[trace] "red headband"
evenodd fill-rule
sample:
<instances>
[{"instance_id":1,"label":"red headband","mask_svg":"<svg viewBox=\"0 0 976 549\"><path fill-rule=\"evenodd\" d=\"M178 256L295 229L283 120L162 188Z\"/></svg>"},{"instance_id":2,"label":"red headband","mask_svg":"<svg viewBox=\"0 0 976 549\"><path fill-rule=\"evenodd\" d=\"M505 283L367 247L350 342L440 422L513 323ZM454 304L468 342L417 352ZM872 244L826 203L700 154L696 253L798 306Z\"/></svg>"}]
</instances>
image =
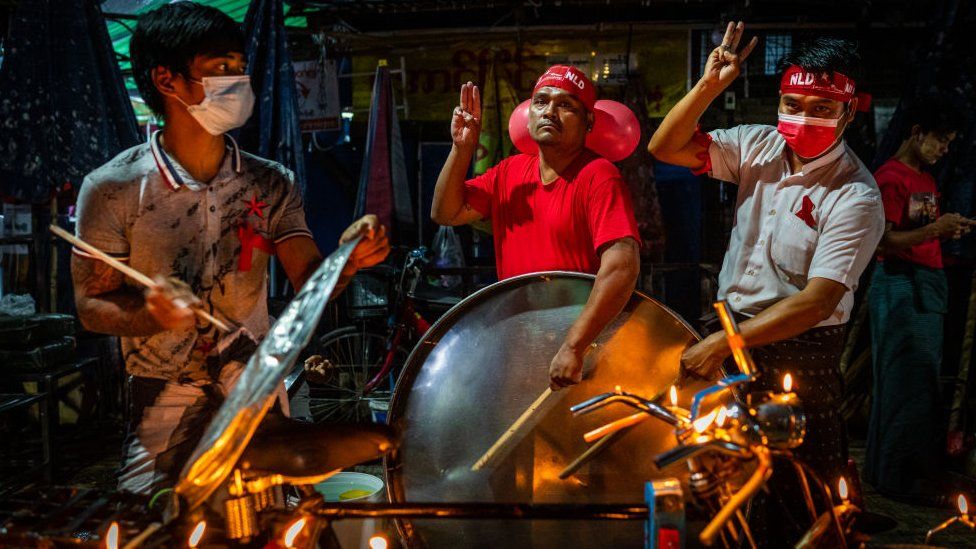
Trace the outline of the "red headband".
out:
<instances>
[{"instance_id":1,"label":"red headband","mask_svg":"<svg viewBox=\"0 0 976 549\"><path fill-rule=\"evenodd\" d=\"M591 80L581 71L575 67L564 65L556 65L549 68L538 80L533 90L533 96L541 87L552 87L564 90L571 94L582 102L588 111L592 111L596 100L596 89Z\"/></svg>"},{"instance_id":2,"label":"red headband","mask_svg":"<svg viewBox=\"0 0 976 549\"><path fill-rule=\"evenodd\" d=\"M855 97L859 99L857 110L861 112L866 112L870 109L871 101L871 95L866 93L857 93L854 80L839 72L834 72L829 75L810 72L797 65L791 65L784 73L781 80L780 93L794 93L813 96L822 97L846 103L851 101Z\"/></svg>"},{"instance_id":3,"label":"red headband","mask_svg":"<svg viewBox=\"0 0 976 549\"><path fill-rule=\"evenodd\" d=\"M822 97L843 102L848 102L855 96L855 82L845 75L838 72L827 74L819 74L808 71L797 65L792 65L783 74L780 87L781 93L795 93Z\"/></svg>"}]
</instances>

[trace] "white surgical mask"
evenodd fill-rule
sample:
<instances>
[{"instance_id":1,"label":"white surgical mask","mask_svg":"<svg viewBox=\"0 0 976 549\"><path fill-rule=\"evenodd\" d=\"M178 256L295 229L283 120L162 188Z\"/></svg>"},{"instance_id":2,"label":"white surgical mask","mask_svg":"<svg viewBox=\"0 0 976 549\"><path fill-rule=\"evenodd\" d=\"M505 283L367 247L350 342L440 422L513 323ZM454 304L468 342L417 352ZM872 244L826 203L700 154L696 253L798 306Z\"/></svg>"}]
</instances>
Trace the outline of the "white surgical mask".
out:
<instances>
[{"instance_id":1,"label":"white surgical mask","mask_svg":"<svg viewBox=\"0 0 976 549\"><path fill-rule=\"evenodd\" d=\"M203 86L206 98L198 105L188 105L177 97L180 102L184 105L191 116L209 133L215 136L219 136L231 130L241 127L252 114L255 98L248 75L235 76L205 77L201 81L189 80Z\"/></svg>"}]
</instances>

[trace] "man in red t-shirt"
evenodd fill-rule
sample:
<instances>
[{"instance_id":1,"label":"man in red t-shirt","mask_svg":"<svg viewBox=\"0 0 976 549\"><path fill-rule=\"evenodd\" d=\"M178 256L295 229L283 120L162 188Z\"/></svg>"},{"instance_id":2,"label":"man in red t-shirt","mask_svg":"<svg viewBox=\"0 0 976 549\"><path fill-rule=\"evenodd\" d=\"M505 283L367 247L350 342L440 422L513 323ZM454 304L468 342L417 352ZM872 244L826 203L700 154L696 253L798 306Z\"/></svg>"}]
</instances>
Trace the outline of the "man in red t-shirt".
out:
<instances>
[{"instance_id":1,"label":"man in red t-shirt","mask_svg":"<svg viewBox=\"0 0 976 549\"><path fill-rule=\"evenodd\" d=\"M938 503L937 496L945 492L937 481L941 457L939 440L946 434L940 428L943 414L938 390L943 338L943 316L947 309L947 285L942 269L941 239L958 238L969 231L975 222L955 213L939 215L938 194L935 179L922 169L934 164L947 152L949 144L955 137L959 119L954 111L946 106L946 101L935 98L922 98L909 113L909 133L894 156L879 168L875 174L885 208L886 230L879 246L879 254L869 293L872 339L873 374L872 405L866 452L865 477L881 494L911 499L921 503Z\"/></svg>"},{"instance_id":2,"label":"man in red t-shirt","mask_svg":"<svg viewBox=\"0 0 976 549\"><path fill-rule=\"evenodd\" d=\"M461 225L485 218L491 219L499 280L531 272L565 270L596 274L593 290L578 320L572 325L550 366L550 385L555 390L581 381L583 354L602 329L622 310L634 289L639 271L639 238L629 193L615 165L585 148L585 140L594 123L595 87L585 74L571 66L551 66L536 83L529 110L528 131L539 147L538 155L520 154L507 158L481 176L466 181L466 174L479 140L481 107L479 89L470 82L461 87L460 105L454 109L451 127L453 147L436 183L431 216L440 225Z\"/></svg>"}]
</instances>

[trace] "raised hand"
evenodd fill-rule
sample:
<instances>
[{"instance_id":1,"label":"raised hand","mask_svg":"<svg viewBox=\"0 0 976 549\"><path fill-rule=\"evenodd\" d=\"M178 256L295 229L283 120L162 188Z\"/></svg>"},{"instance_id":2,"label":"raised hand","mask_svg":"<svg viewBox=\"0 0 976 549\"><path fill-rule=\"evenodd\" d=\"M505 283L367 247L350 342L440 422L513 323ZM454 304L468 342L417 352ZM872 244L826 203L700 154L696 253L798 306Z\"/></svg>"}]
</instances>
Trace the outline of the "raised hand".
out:
<instances>
[{"instance_id":1,"label":"raised hand","mask_svg":"<svg viewBox=\"0 0 976 549\"><path fill-rule=\"evenodd\" d=\"M386 258L390 250L390 245L385 226L380 223L377 216L372 214L368 214L357 220L344 231L340 238L339 245L343 244L361 235L363 237L350 257L346 267L353 270L370 267L380 263Z\"/></svg>"},{"instance_id":2,"label":"raised hand","mask_svg":"<svg viewBox=\"0 0 976 549\"><path fill-rule=\"evenodd\" d=\"M722 89L726 88L737 78L741 71L741 65L749 56L758 42L758 37L753 37L746 46L739 51L739 44L742 38L744 30L744 25L741 21L737 23L729 22L721 45L714 49L708 57L702 78L702 82L710 86Z\"/></svg>"},{"instance_id":3,"label":"raised hand","mask_svg":"<svg viewBox=\"0 0 976 549\"><path fill-rule=\"evenodd\" d=\"M451 123L451 134L454 145L460 148L474 148L478 144L480 132L481 116L481 101L479 89L472 82L468 82L461 87L460 102L454 110Z\"/></svg>"}]
</instances>

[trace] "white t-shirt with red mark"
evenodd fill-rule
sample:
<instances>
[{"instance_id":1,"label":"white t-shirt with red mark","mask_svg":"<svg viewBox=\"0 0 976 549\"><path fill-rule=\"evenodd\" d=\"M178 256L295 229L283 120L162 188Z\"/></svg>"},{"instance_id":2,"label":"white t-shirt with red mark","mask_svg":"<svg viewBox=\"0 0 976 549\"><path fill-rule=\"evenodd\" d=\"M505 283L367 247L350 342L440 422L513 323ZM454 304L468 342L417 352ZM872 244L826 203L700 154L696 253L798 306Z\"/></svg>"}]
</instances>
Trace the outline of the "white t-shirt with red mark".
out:
<instances>
[{"instance_id":1,"label":"white t-shirt with red mark","mask_svg":"<svg viewBox=\"0 0 976 549\"><path fill-rule=\"evenodd\" d=\"M719 278L718 298L727 300L735 311L751 316L804 289L811 278L820 277L844 284L848 290L831 316L817 326L841 325L849 319L859 278L873 256L884 231L884 211L879 190L871 173L843 142L825 155L803 166L801 171L792 173L785 141L773 126L743 125L710 132L709 154L712 177L738 185L735 221Z\"/></svg>"}]
</instances>

